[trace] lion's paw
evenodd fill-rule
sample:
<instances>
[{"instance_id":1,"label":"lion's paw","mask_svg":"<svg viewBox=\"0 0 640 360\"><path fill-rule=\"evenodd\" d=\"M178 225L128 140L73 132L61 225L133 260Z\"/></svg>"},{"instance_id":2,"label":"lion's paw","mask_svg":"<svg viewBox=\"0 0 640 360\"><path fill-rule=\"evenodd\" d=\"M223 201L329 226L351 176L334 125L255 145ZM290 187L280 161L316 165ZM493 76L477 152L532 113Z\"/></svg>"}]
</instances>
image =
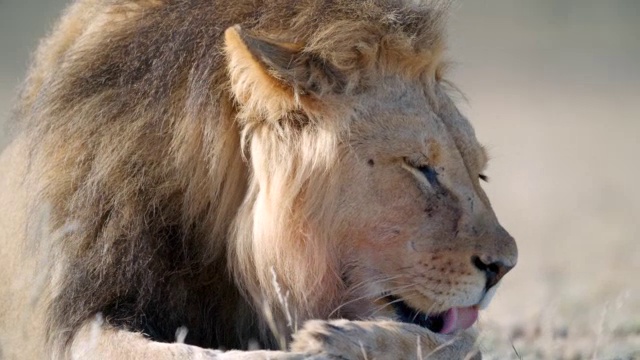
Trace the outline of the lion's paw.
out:
<instances>
[{"instance_id":1,"label":"lion's paw","mask_svg":"<svg viewBox=\"0 0 640 360\"><path fill-rule=\"evenodd\" d=\"M306 323L303 329L294 334L294 340L291 351L309 354L311 359L334 360L393 360L404 359L408 360L429 359L481 359L480 355L474 348L475 334L471 332L466 332L454 337L447 339L432 333L427 330L414 325L385 320L375 321L359 321L337 320L329 321L313 320Z\"/></svg>"}]
</instances>

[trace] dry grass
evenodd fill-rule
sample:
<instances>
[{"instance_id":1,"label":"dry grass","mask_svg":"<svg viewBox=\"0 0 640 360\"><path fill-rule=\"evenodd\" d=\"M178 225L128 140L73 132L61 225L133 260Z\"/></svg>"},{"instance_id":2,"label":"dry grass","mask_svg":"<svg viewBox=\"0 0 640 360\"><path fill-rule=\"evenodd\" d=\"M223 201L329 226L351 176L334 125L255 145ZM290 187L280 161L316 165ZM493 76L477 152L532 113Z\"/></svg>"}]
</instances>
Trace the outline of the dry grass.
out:
<instances>
[{"instance_id":1,"label":"dry grass","mask_svg":"<svg viewBox=\"0 0 640 360\"><path fill-rule=\"evenodd\" d=\"M483 335L480 342L485 359L570 359L574 360L601 359L640 359L640 323L636 323L621 321L613 321L609 317L612 306L608 304L600 310L600 314L588 314L588 318L594 321L589 324L577 325L585 320L569 319L565 317L559 312L551 310L535 319L531 319L512 326L501 326L491 323L483 324Z\"/></svg>"}]
</instances>

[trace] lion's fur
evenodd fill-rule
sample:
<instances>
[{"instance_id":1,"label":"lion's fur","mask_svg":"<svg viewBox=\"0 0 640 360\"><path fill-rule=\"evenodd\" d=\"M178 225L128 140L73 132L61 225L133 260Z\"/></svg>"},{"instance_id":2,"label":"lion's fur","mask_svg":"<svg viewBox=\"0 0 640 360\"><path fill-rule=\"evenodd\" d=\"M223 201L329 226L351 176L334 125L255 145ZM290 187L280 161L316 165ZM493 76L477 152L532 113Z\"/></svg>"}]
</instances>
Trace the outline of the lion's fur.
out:
<instances>
[{"instance_id":1,"label":"lion's fur","mask_svg":"<svg viewBox=\"0 0 640 360\"><path fill-rule=\"evenodd\" d=\"M188 324L187 342L205 347L247 348L251 339L258 339L266 347L278 346L272 331L292 332L283 323L270 328L262 310L267 309L277 318L293 317L294 326L309 318L325 318L345 300L345 267L334 229L341 227L334 211L340 199L340 183L345 180L337 170L358 108L357 97L388 75L428 82L440 77L445 2L375 0L357 1L281 0L263 2L257 9L253 0L224 1L220 0L77 0L67 11L53 33L40 46L22 93L17 115L27 134L33 192L31 212L44 203L50 205L50 228L55 229L75 224L76 228L55 245L56 257L55 289L47 317L49 340L63 348L86 320L101 312L110 325L141 331L158 341L173 341L176 328ZM288 64L261 58L254 50L270 52L272 45L296 55L296 63ZM287 315L282 309L283 296L289 307Z\"/></svg>"}]
</instances>

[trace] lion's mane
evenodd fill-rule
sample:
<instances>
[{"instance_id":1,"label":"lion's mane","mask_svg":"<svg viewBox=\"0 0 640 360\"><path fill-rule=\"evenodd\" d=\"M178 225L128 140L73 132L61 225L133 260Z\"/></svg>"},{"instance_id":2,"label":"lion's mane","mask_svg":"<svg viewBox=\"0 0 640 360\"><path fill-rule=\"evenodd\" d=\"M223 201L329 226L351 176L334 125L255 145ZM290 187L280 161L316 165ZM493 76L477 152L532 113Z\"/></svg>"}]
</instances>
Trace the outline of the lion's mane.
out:
<instances>
[{"instance_id":1,"label":"lion's mane","mask_svg":"<svg viewBox=\"0 0 640 360\"><path fill-rule=\"evenodd\" d=\"M266 1L256 8L254 0L158 0L116 1L79 0L69 8L51 36L41 44L22 94L18 115L30 134L31 176L39 185L34 204L50 204L53 229L73 223L77 229L55 244L56 288L49 310L50 340L64 347L83 322L100 312L110 324L142 331L154 340L173 341L176 329L185 324L189 329L186 342L206 347L246 348L248 339L257 339L267 347L277 346L267 314L279 319L291 315L294 322L314 317L325 317L341 301L343 269L331 241L332 214L339 177L332 172L341 155L340 138L347 130L348 120L333 118L329 107L309 102L303 110L291 104L301 101L298 95L278 86L259 88L242 70L252 64L229 61L223 32L236 24L253 34L262 34L294 45L312 61L324 59L313 66L340 74L326 81L313 82L314 73L306 74L315 93L338 93L344 101L331 106L357 107L348 100L368 86L371 74L389 70L420 74L431 64L434 49L440 48L443 5L385 0L351 1L286 0ZM287 311L282 310L281 296L286 298Z\"/></svg>"}]
</instances>

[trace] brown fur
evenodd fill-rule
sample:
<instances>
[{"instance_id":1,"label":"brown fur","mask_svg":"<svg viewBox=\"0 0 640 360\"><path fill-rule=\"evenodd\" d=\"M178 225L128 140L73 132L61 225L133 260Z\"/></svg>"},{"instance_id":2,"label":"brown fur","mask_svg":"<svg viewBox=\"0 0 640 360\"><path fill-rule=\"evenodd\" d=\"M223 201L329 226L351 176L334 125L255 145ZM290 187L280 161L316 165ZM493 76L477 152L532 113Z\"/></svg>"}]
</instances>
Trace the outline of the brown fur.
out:
<instances>
[{"instance_id":1,"label":"brown fur","mask_svg":"<svg viewBox=\"0 0 640 360\"><path fill-rule=\"evenodd\" d=\"M29 135L31 177L37 185L34 207L50 203L52 229L73 225L76 229L55 245L59 270L51 269L56 285L47 318L50 341L63 350L86 321L101 312L110 326L144 332L150 339L171 343L178 327L188 326L187 343L204 347L247 348L252 339L271 349L279 345L274 331L290 336L292 329L281 320L271 326L265 310L279 320L287 317L272 282L276 281L288 295L296 326L307 319L349 315L332 311L346 299L345 265L331 229L342 228L332 212L340 198L337 182L344 180L336 170L349 132L351 117L358 117L357 96L377 87L380 80L394 77L423 83L433 106L440 106L439 94L427 85L441 78L442 27L445 5L385 0L352 1L284 0L262 2L209 0L80 0L71 6L51 36L41 44L23 92L18 114ZM436 163L446 150L433 143ZM254 223L268 218L268 225Z\"/></svg>"}]
</instances>

